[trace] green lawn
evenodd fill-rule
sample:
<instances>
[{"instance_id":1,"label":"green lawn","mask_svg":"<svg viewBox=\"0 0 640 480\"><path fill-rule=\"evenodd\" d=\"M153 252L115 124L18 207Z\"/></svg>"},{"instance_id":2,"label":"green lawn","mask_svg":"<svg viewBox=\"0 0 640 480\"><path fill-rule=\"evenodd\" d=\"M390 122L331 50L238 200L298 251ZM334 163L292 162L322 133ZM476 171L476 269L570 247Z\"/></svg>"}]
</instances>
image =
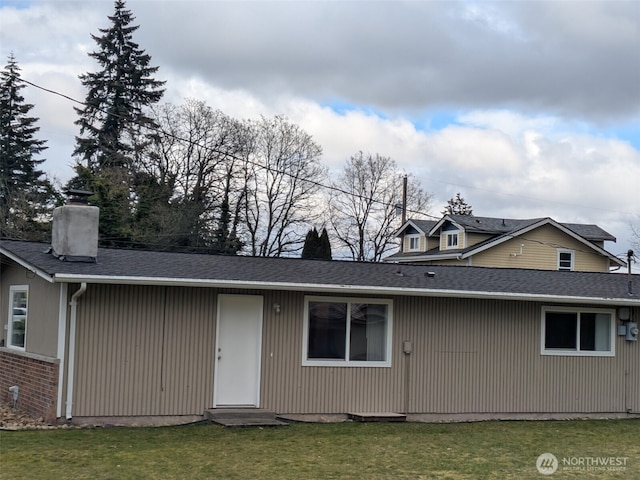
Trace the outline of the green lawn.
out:
<instances>
[{"instance_id":1,"label":"green lawn","mask_svg":"<svg viewBox=\"0 0 640 480\"><path fill-rule=\"evenodd\" d=\"M398 423L390 424L357 423L319 424L294 424L284 428L225 428L210 424L156 428L110 428L0 432L0 479L297 479L424 479L428 478L469 479L613 478L640 479L640 420L631 420L600 420L528 422L492 422L445 424ZM593 470L568 472L562 467L563 458L574 462L586 462L595 457L624 457L625 469L616 471ZM543 477L535 467L539 454L552 453L562 462L556 474Z\"/></svg>"}]
</instances>

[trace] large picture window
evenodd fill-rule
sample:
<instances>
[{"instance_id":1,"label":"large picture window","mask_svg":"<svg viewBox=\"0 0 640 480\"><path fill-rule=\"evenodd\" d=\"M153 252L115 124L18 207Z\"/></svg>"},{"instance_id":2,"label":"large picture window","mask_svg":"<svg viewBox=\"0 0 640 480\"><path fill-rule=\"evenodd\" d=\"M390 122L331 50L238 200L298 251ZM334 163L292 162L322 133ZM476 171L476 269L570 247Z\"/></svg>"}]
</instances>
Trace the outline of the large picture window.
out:
<instances>
[{"instance_id":1,"label":"large picture window","mask_svg":"<svg viewBox=\"0 0 640 480\"><path fill-rule=\"evenodd\" d=\"M25 337L27 324L28 302L28 286L10 286L9 308L8 323L8 346L14 348L25 349Z\"/></svg>"},{"instance_id":2,"label":"large picture window","mask_svg":"<svg viewBox=\"0 0 640 480\"><path fill-rule=\"evenodd\" d=\"M306 297L305 302L304 335L303 342L303 365L346 366L390 366L391 344L392 301L386 300L320 297Z\"/></svg>"},{"instance_id":3,"label":"large picture window","mask_svg":"<svg viewBox=\"0 0 640 480\"><path fill-rule=\"evenodd\" d=\"M613 310L599 309L583 309L548 307L544 307L542 318L542 355L615 356L614 348L615 330L614 314Z\"/></svg>"}]
</instances>

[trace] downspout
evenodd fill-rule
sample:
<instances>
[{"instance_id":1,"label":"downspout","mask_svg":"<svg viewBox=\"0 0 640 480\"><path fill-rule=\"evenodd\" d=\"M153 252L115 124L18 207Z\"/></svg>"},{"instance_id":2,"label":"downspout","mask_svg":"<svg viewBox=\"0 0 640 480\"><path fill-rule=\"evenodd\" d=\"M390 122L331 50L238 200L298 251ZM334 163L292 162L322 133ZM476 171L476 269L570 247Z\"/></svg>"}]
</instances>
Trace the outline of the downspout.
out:
<instances>
[{"instance_id":1,"label":"downspout","mask_svg":"<svg viewBox=\"0 0 640 480\"><path fill-rule=\"evenodd\" d=\"M69 346L67 378L66 418L69 421L72 417L72 403L73 397L74 375L75 352L76 334L76 324L78 299L84 294L87 288L87 283L82 281L80 288L75 292L71 298L70 305L71 309L70 314L69 341Z\"/></svg>"},{"instance_id":2,"label":"downspout","mask_svg":"<svg viewBox=\"0 0 640 480\"><path fill-rule=\"evenodd\" d=\"M59 361L58 388L56 410L56 418L62 417L62 403L64 388L64 382L66 342L67 308L68 283L61 283L60 286L59 307L58 330L57 353L57 357Z\"/></svg>"}]
</instances>

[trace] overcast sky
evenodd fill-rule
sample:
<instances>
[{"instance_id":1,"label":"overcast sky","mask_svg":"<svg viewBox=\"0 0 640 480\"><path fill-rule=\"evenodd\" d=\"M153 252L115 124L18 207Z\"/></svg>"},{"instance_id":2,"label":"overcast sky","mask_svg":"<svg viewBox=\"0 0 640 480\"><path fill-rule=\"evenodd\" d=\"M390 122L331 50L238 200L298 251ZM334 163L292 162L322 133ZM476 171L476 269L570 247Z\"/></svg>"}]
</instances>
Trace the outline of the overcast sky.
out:
<instances>
[{"instance_id":1,"label":"overcast sky","mask_svg":"<svg viewBox=\"0 0 640 480\"><path fill-rule=\"evenodd\" d=\"M392 157L406 172L414 174L434 197L432 214L438 216L449 198L460 192L479 216L515 218L551 217L560 222L597 223L619 239L605 248L622 257L632 245L631 223L640 227L640 1L285 1L127 0L139 29L133 37L160 68L155 78L167 81L164 101L180 105L187 97L204 100L212 107L240 119L283 114L306 131L323 147L323 162L332 169L340 169L346 159L360 150ZM24 79L82 101L86 96L77 75L100 68L86 53L97 49L90 35L110 26L112 0L0 0L0 53L3 67L13 51ZM71 178L76 117L71 101L29 86L22 91L27 102L35 104L34 115L40 118L39 138L47 141L45 171L63 182Z\"/></svg>"}]
</instances>

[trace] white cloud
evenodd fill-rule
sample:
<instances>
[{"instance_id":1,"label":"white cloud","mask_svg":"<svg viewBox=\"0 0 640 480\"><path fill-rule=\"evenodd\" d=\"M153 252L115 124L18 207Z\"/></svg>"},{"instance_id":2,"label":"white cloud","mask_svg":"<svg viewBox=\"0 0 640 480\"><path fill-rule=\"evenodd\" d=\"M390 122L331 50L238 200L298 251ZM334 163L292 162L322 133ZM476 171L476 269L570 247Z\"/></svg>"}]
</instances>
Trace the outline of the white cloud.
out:
<instances>
[{"instance_id":1,"label":"white cloud","mask_svg":"<svg viewBox=\"0 0 640 480\"><path fill-rule=\"evenodd\" d=\"M640 223L640 128L639 20L638 2L257 2L177 2L153 0L127 0L140 28L134 37L160 67L157 78L167 80L165 102L179 103L190 96L239 119L283 114L306 130L323 147L325 163L334 171L359 150L393 157L403 169L421 179L426 190L435 194L434 214L438 215L447 200L460 191L478 215L516 217L550 216L560 221L596 223L620 238L614 249L626 250L630 244L630 222ZM107 25L113 1L36 1L27 8L0 7L0 56L14 52L25 79L83 101L85 94L77 75L99 68L86 53L97 48L89 36ZM48 140L45 169L65 180L71 176L71 154L77 130L72 102L29 86L23 92L28 102L36 105L34 115L40 118L40 138ZM428 124L430 112L461 112L451 123L425 132L414 125L416 117ZM337 112L326 106L329 98L354 107ZM616 137L621 130L633 144Z\"/></svg>"}]
</instances>

